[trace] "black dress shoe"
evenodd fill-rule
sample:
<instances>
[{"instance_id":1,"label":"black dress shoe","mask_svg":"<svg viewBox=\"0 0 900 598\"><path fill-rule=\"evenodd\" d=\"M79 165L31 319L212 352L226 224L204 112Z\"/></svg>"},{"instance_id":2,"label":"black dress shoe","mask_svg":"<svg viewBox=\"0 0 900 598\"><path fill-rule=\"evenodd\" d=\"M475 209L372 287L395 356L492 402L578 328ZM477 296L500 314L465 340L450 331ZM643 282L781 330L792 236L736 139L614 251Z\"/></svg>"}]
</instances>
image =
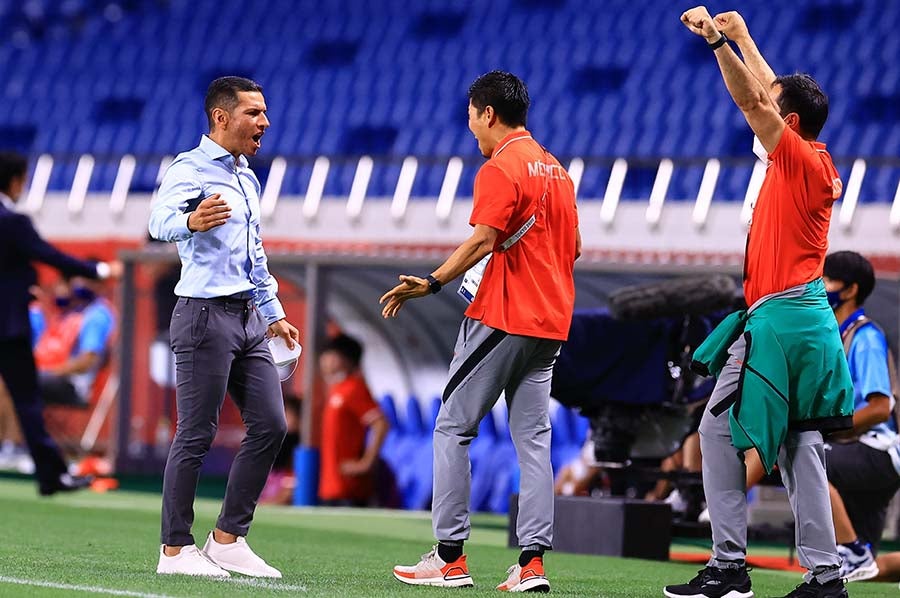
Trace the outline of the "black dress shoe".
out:
<instances>
[{"instance_id":1,"label":"black dress shoe","mask_svg":"<svg viewBox=\"0 0 900 598\"><path fill-rule=\"evenodd\" d=\"M89 487L93 481L93 476L73 476L67 473L65 473L51 481L39 484L39 494L42 496L49 496L59 492L69 492Z\"/></svg>"}]
</instances>

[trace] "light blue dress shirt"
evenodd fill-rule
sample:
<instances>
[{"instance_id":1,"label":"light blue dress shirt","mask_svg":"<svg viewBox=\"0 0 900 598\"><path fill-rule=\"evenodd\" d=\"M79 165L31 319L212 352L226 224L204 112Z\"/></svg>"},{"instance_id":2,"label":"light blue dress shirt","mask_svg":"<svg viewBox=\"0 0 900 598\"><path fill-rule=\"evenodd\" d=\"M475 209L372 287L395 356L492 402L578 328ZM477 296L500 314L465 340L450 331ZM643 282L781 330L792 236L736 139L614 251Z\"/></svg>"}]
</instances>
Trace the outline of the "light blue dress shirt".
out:
<instances>
[{"instance_id":1,"label":"light blue dress shirt","mask_svg":"<svg viewBox=\"0 0 900 598\"><path fill-rule=\"evenodd\" d=\"M260 234L260 184L243 155L238 160L204 134L198 147L177 156L164 175L149 219L149 232L157 241L176 242L182 265L180 280L175 288L175 294L182 297L207 298L228 296L244 292L253 292L256 305L268 324L284 318L285 313L277 297L278 283L269 272ZM191 232L186 225L190 213L184 213L190 203L194 208L200 199L218 193L231 207L231 217L222 225L204 232Z\"/></svg>"}]
</instances>

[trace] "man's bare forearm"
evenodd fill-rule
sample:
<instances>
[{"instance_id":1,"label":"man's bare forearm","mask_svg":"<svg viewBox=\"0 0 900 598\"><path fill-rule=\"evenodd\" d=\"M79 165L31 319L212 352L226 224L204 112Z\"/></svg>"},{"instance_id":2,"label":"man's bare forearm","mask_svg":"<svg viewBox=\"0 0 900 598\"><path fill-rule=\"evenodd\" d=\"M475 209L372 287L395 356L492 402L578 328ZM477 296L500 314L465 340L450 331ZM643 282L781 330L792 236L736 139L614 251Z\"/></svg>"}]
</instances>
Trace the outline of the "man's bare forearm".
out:
<instances>
[{"instance_id":1,"label":"man's bare forearm","mask_svg":"<svg viewBox=\"0 0 900 598\"><path fill-rule=\"evenodd\" d=\"M473 235L457 248L445 262L431 274L442 284L446 284L460 276L493 251L494 238L484 238Z\"/></svg>"},{"instance_id":2,"label":"man's bare forearm","mask_svg":"<svg viewBox=\"0 0 900 598\"><path fill-rule=\"evenodd\" d=\"M734 101L739 108L745 112L753 109L762 103L766 103L771 101L766 90L760 80L753 74L727 43L715 51L715 55L726 86Z\"/></svg>"},{"instance_id":3,"label":"man's bare forearm","mask_svg":"<svg viewBox=\"0 0 900 598\"><path fill-rule=\"evenodd\" d=\"M375 462L379 454L390 427L384 416L380 416L369 426L370 432L370 439L367 445L363 456L360 460L370 469Z\"/></svg>"},{"instance_id":4,"label":"man's bare forearm","mask_svg":"<svg viewBox=\"0 0 900 598\"><path fill-rule=\"evenodd\" d=\"M76 374L82 374L88 372L99 363L99 355L91 351L86 351L70 359L54 371L53 373L60 376L64 376Z\"/></svg>"},{"instance_id":5,"label":"man's bare forearm","mask_svg":"<svg viewBox=\"0 0 900 598\"><path fill-rule=\"evenodd\" d=\"M775 80L776 76L774 72L762 55L752 38L748 36L733 40L739 48L745 64L750 71L760 82L766 89L770 88Z\"/></svg>"}]
</instances>

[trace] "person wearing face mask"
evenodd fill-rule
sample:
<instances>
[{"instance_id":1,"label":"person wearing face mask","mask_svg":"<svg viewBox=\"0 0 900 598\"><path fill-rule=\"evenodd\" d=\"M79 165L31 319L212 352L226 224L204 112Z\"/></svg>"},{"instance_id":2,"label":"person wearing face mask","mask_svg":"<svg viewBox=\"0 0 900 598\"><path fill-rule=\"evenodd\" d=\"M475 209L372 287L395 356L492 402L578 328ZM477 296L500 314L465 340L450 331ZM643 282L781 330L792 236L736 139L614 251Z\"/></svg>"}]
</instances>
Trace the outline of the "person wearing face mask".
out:
<instances>
[{"instance_id":1,"label":"person wearing face mask","mask_svg":"<svg viewBox=\"0 0 900 598\"><path fill-rule=\"evenodd\" d=\"M40 334L34 351L42 394L48 404L86 406L90 401L94 381L108 354L115 329L115 317L110 304L100 294L101 289L96 282L80 277L74 277L60 284L56 289L55 303L59 313L48 321Z\"/></svg>"},{"instance_id":2,"label":"person wearing face mask","mask_svg":"<svg viewBox=\"0 0 900 598\"><path fill-rule=\"evenodd\" d=\"M884 333L866 314L863 305L873 290L876 282L872 265L864 256L851 251L841 251L827 255L824 265L824 279L829 302L839 323L854 387L853 429L831 437L826 457L838 549L842 559L841 577L850 581L869 579L877 576L879 572L875 559L883 530L888 504L900 486L900 438L893 413L896 399L888 344Z\"/></svg>"},{"instance_id":3,"label":"person wearing face mask","mask_svg":"<svg viewBox=\"0 0 900 598\"><path fill-rule=\"evenodd\" d=\"M323 411L320 455L319 499L324 505L341 506L366 506L374 495L374 470L380 450L389 430L389 424L378 405L374 402L360 369L363 347L357 340L345 334L341 334L328 341L319 359L320 372L328 387L328 398Z\"/></svg>"},{"instance_id":4,"label":"person wearing face mask","mask_svg":"<svg viewBox=\"0 0 900 598\"><path fill-rule=\"evenodd\" d=\"M836 547L826 473L823 434L849 429L853 424L853 386L836 321L829 306L822 277L833 203L841 195L842 183L824 144L817 140L828 116L828 98L814 79L803 73L776 77L751 38L743 18L735 11L712 16L702 5L682 13L681 21L690 31L705 40L732 99L767 153L768 166L754 209L746 250L743 287L748 309L729 315L694 353L694 369L718 380L700 424L703 482L709 509L714 551L705 568L688 583L664 587L666 597L747 598L754 596L746 566L747 512L745 452L755 448L767 473L778 463L795 519L795 536L799 563L807 570L802 583L786 596L790 598L845 598L848 594L841 577L841 558Z\"/></svg>"}]
</instances>

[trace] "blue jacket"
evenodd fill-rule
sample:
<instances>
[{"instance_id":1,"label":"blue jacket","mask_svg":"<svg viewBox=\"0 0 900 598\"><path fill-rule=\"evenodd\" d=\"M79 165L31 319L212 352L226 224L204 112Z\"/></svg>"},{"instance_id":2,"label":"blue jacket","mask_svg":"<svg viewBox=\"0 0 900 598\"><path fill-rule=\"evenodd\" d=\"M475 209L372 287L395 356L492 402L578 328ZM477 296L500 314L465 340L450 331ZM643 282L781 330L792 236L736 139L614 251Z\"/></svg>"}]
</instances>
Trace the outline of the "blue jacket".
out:
<instances>
[{"instance_id":1,"label":"blue jacket","mask_svg":"<svg viewBox=\"0 0 900 598\"><path fill-rule=\"evenodd\" d=\"M96 263L77 259L59 251L40 237L28 216L12 211L0 200L0 340L22 338L31 339L28 305L31 300L29 288L37 283L37 276L31 262L39 262L52 266L64 274L92 278L98 278Z\"/></svg>"}]
</instances>

